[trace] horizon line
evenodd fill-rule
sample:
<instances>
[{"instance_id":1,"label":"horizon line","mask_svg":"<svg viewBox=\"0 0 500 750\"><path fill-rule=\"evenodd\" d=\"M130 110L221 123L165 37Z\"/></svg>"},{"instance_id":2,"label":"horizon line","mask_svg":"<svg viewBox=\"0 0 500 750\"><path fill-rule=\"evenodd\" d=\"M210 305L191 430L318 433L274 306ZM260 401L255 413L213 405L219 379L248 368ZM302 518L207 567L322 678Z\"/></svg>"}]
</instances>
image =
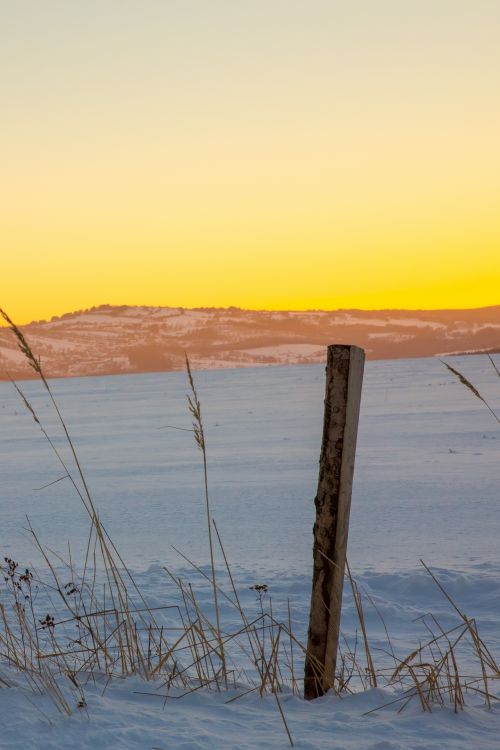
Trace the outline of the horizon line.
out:
<instances>
[{"instance_id":1,"label":"horizon line","mask_svg":"<svg viewBox=\"0 0 500 750\"><path fill-rule=\"evenodd\" d=\"M441 308L431 307L406 308L400 307L375 308L353 307L321 308L286 308L282 307L270 308L257 308L241 307L237 305L227 305L223 306L211 305L198 305L194 306L139 304L118 304L102 303L85 308L69 310L60 314L55 314L49 318L32 319L26 322L15 321L17 325L24 326L40 323L49 323L67 316L90 312L106 308L115 309L119 308L166 309L176 309L190 311L205 310L222 311L237 310L242 312L259 313L271 313L275 312L292 313L318 313L353 312L372 313L389 312L420 313L431 313L475 311L492 309L500 307L500 300L498 304L491 305L464 307L445 307ZM0 327L9 327L2 319Z\"/></svg>"}]
</instances>

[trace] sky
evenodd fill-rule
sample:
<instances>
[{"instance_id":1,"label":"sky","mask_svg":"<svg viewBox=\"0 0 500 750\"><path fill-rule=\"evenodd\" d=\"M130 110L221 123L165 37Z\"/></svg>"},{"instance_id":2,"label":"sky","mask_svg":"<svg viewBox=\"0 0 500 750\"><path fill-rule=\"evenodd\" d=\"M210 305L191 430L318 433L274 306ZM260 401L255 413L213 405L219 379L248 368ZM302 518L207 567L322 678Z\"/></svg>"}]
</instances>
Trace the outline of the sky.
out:
<instances>
[{"instance_id":1,"label":"sky","mask_svg":"<svg viewBox=\"0 0 500 750\"><path fill-rule=\"evenodd\" d=\"M500 3L496 0L93 0L72 3L67 0L0 0L1 175L0 180L0 305L20 324L103 303L293 309L461 308L500 304Z\"/></svg>"}]
</instances>

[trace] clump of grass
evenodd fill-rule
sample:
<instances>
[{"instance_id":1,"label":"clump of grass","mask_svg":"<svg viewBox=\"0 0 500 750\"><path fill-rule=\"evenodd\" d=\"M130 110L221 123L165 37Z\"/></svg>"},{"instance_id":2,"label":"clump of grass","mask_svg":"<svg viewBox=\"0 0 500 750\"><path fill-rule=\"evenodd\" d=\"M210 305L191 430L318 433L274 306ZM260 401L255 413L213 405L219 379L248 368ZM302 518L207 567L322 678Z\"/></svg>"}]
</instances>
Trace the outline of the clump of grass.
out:
<instances>
[{"instance_id":1,"label":"clump of grass","mask_svg":"<svg viewBox=\"0 0 500 750\"><path fill-rule=\"evenodd\" d=\"M475 620L467 617L459 608L438 578L422 560L422 565L459 617L459 623L446 630L432 613L419 618L429 634L425 642L401 660L390 677L389 685L397 681L402 689L402 695L390 703L401 703L401 711L414 699L418 699L423 711L431 712L434 706L451 704L455 712L462 711L466 704L465 697L467 693L476 693L483 697L488 708L491 708L492 702L500 700L491 690L490 683L500 680L500 671L497 663L479 635ZM460 656L467 652L473 652L480 670L472 675L460 668Z\"/></svg>"},{"instance_id":2,"label":"clump of grass","mask_svg":"<svg viewBox=\"0 0 500 750\"><path fill-rule=\"evenodd\" d=\"M45 428L40 418L22 390L17 383L13 383L25 406L38 426L56 456L64 471L63 479L68 479L75 490L90 519L90 528L80 590L89 590L90 601L95 605L95 572L97 565L97 553L102 562L107 582L107 594L110 600L112 612L121 613L121 620L117 615L113 632L119 644L122 672L127 673L140 673L147 677L144 655L136 638L137 624L132 614L128 586L141 602L141 607L136 609L138 620L145 624L143 613L149 609L129 570L101 521L72 438L42 367L40 358L34 354L24 334L1 307L0 314L9 325L20 350L31 367L39 377L48 396L66 441L74 467L75 475ZM34 538L54 578L56 578L54 567L31 529ZM79 616L80 609L85 605L81 596L74 611L74 616ZM68 600L60 588L59 592L67 607ZM87 583L92 562L94 574Z\"/></svg>"},{"instance_id":3,"label":"clump of grass","mask_svg":"<svg viewBox=\"0 0 500 750\"><path fill-rule=\"evenodd\" d=\"M57 416L73 461L75 474L49 434L35 409L17 383L12 383L64 470L61 480L68 479L82 502L91 522L82 573L72 564L57 556L57 561L42 545L28 521L29 530L51 576L51 584L27 570L19 576L17 562L5 560L5 583L13 606L0 602L0 656L27 675L37 692L49 692L61 710L71 714L71 708L56 679L57 675L65 675L77 693L74 703L80 708L86 707L83 685L87 680L136 673L147 679L161 679L166 688L177 696L202 688L226 689L239 687L243 678L248 686L243 692L274 693L290 743L293 743L277 693L282 691L287 683L286 666L280 660L288 658L284 644L284 634L290 643L298 643L290 629L262 608L259 617L249 620L241 606L218 530L212 517L209 498L206 441L200 402L188 358L186 364L190 392L187 397L195 441L202 454L205 498L215 622L204 612L191 584L165 570L178 589L182 603L160 607L154 610L170 610L179 616L172 642L165 636L172 632L158 622L100 519L73 441L41 365L23 333L1 308L0 313L12 330L20 350L42 382ZM222 633L218 598L222 594L241 614L242 624L238 632ZM222 591L217 581L212 526L215 531L232 585L233 597ZM51 605L51 612L37 613L31 595L21 593L34 581ZM97 575L99 564L97 552L103 565L105 579L102 598ZM61 579L60 566L67 572L68 581ZM249 670L241 663L241 654L248 660ZM228 647L231 653L231 669L225 654ZM271 646L269 656L265 651L265 638ZM292 672L291 683L297 683Z\"/></svg>"}]
</instances>

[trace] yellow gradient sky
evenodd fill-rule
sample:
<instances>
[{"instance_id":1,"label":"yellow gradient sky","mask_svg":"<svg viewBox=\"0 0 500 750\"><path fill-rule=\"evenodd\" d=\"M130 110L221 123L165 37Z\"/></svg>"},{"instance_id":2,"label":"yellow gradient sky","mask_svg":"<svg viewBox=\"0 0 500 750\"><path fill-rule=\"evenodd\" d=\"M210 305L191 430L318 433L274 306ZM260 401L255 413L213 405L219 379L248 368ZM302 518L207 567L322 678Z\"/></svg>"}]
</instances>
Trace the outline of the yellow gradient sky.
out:
<instances>
[{"instance_id":1,"label":"yellow gradient sky","mask_svg":"<svg viewBox=\"0 0 500 750\"><path fill-rule=\"evenodd\" d=\"M0 84L2 93L0 226L1 256L0 304L20 323L102 303L267 308L448 308L500 304L500 3L496 0L191 0L22 0L14 3L0 0Z\"/></svg>"}]
</instances>

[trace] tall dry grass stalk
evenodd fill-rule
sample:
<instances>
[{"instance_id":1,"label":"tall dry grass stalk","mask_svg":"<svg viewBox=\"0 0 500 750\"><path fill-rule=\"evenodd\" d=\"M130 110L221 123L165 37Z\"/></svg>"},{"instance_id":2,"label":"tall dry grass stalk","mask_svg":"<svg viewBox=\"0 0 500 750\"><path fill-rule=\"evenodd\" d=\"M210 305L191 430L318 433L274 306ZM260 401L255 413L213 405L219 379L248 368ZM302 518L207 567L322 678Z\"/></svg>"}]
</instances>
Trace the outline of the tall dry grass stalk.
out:
<instances>
[{"instance_id":1,"label":"tall dry grass stalk","mask_svg":"<svg viewBox=\"0 0 500 750\"><path fill-rule=\"evenodd\" d=\"M484 397L481 394L477 388L460 372L454 368L444 360L440 360L447 369L457 377L461 384L465 386L470 392L484 404L498 423L500 423L500 417L495 412ZM500 376L500 373L492 358L488 355L491 363L498 375Z\"/></svg>"},{"instance_id":2,"label":"tall dry grass stalk","mask_svg":"<svg viewBox=\"0 0 500 750\"><path fill-rule=\"evenodd\" d=\"M500 376L500 370L498 367L490 354L487 355L492 366L498 376L499 378Z\"/></svg>"},{"instance_id":3,"label":"tall dry grass stalk","mask_svg":"<svg viewBox=\"0 0 500 750\"><path fill-rule=\"evenodd\" d=\"M66 478L70 481L85 509L91 522L86 551L83 574L77 604L70 607L75 617L81 616L81 610L85 607L82 591L88 591L91 603L95 603L95 571L97 566L96 551L102 561L107 581L107 590L113 612L123 612L123 620L119 623L117 616L114 630L120 649L121 666L124 672L147 674L144 665L144 657L136 642L136 625L131 613L128 588L124 576L142 603L142 607L138 610L139 620L143 620L142 611L148 609L143 597L132 576L106 530L101 522L72 438L42 367L40 358L36 357L23 333L4 310L0 308L0 314L9 325L20 350L30 366L38 376L49 398L66 441L76 472L75 476L45 428L40 418L22 390L17 383L13 383L25 406L46 439L64 471L64 475L61 479ZM55 572L44 549L35 537L35 541L55 579ZM58 591L66 606L69 600L59 586ZM87 571L93 565L93 575Z\"/></svg>"},{"instance_id":4,"label":"tall dry grass stalk","mask_svg":"<svg viewBox=\"0 0 500 750\"><path fill-rule=\"evenodd\" d=\"M202 417L201 406L198 396L193 377L187 353L185 357L186 369L191 392L187 395L188 407L193 419L192 425L196 444L202 454L203 460L204 491L208 537L212 579L213 595L217 635L220 647L220 657L226 688L227 686L227 677L223 641L221 636L219 604L218 601L218 589L216 581L216 573L214 555L214 549L212 537L212 518L209 498L208 479L207 457L205 435Z\"/></svg>"}]
</instances>

